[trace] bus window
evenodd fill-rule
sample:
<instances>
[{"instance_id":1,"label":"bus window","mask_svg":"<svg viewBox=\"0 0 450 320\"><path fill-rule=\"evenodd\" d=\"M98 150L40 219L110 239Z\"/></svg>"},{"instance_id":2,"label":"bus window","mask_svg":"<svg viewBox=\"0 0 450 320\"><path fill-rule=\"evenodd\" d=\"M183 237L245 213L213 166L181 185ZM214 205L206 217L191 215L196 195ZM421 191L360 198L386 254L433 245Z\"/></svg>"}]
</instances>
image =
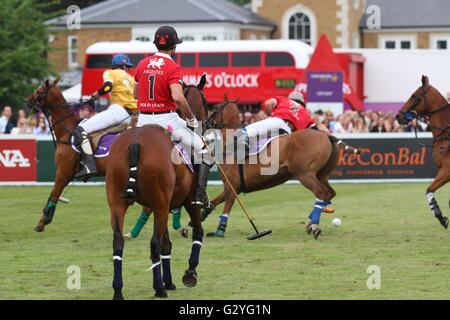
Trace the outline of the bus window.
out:
<instances>
[{"instance_id":1,"label":"bus window","mask_svg":"<svg viewBox=\"0 0 450 320\"><path fill-rule=\"evenodd\" d=\"M187 54L181 54L180 57L180 65L184 67L195 67L195 55L194 53L191 53Z\"/></svg>"},{"instance_id":2,"label":"bus window","mask_svg":"<svg viewBox=\"0 0 450 320\"><path fill-rule=\"evenodd\" d=\"M138 64L139 64L139 62L145 58L145 55L144 54L130 55L132 54L128 55L132 63L136 68Z\"/></svg>"},{"instance_id":3,"label":"bus window","mask_svg":"<svg viewBox=\"0 0 450 320\"><path fill-rule=\"evenodd\" d=\"M95 68L101 69L110 68L111 66L112 59L112 55L92 55L88 57L87 64L87 68L92 69L97 69Z\"/></svg>"},{"instance_id":4,"label":"bus window","mask_svg":"<svg viewBox=\"0 0 450 320\"><path fill-rule=\"evenodd\" d=\"M245 66L251 67L260 66L261 62L261 58L260 53L233 53L232 56L232 66L235 67L247 67Z\"/></svg>"},{"instance_id":5,"label":"bus window","mask_svg":"<svg viewBox=\"0 0 450 320\"><path fill-rule=\"evenodd\" d=\"M199 66L202 67L228 67L228 53L203 53L199 54Z\"/></svg>"},{"instance_id":6,"label":"bus window","mask_svg":"<svg viewBox=\"0 0 450 320\"><path fill-rule=\"evenodd\" d=\"M266 53L266 57L265 62L266 66L295 66L295 63L293 57L288 53Z\"/></svg>"}]
</instances>

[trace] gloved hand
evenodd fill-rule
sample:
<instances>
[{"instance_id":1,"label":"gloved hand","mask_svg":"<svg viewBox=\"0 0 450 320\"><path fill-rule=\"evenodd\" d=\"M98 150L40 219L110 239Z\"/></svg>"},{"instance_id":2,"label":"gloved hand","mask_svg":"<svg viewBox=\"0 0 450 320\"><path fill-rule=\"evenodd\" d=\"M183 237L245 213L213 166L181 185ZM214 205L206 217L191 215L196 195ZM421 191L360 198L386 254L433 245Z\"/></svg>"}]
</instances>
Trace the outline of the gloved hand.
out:
<instances>
[{"instance_id":1,"label":"gloved hand","mask_svg":"<svg viewBox=\"0 0 450 320\"><path fill-rule=\"evenodd\" d=\"M196 118L195 117L191 119L188 119L187 122L187 126L190 130L195 131L196 128L198 128L199 124Z\"/></svg>"}]
</instances>

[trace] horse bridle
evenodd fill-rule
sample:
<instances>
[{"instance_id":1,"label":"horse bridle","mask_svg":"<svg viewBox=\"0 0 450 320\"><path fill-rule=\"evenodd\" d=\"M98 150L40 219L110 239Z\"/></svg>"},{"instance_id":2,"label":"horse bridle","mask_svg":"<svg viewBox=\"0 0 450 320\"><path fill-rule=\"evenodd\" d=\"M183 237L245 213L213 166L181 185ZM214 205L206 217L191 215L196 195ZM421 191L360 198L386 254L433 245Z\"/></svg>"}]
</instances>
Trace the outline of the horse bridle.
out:
<instances>
[{"instance_id":1,"label":"horse bridle","mask_svg":"<svg viewBox=\"0 0 450 320\"><path fill-rule=\"evenodd\" d=\"M202 90L197 87L198 86L192 85L186 85L183 89L185 97L186 96L187 96L192 88L193 88L197 89L200 94L202 101L202 107L204 110L206 115L208 114L207 101L205 96Z\"/></svg>"},{"instance_id":2,"label":"horse bridle","mask_svg":"<svg viewBox=\"0 0 450 320\"><path fill-rule=\"evenodd\" d=\"M226 101L219 104L215 105L213 109L211 114L206 121L206 125L208 129L218 129L236 127L242 127L245 125L229 124L224 123L223 116L223 112L228 105L232 103L236 103L233 101ZM218 114L222 115L221 116L221 123L223 124L218 125L215 119Z\"/></svg>"}]
</instances>

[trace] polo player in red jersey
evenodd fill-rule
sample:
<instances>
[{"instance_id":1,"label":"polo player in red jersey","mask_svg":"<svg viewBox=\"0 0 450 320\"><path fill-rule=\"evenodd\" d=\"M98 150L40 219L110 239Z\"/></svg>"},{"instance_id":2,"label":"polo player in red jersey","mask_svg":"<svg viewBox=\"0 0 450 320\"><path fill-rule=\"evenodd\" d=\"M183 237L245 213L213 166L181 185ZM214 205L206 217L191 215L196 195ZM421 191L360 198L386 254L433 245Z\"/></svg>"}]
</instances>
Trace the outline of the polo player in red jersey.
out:
<instances>
[{"instance_id":1,"label":"polo player in red jersey","mask_svg":"<svg viewBox=\"0 0 450 320\"><path fill-rule=\"evenodd\" d=\"M182 75L182 68L172 58L175 52L177 44L182 43L175 29L169 26L162 26L155 32L154 43L158 49L157 53L142 60L137 66L135 76L135 96L138 100L137 105L140 112L137 127L149 124L156 124L171 131L173 141L180 141L187 150L193 150L195 154L202 159L201 163L194 166L197 175L195 196L192 204L197 207L204 207L207 203L206 187L211 164L207 156L208 152L201 137L196 132L199 127L199 123L192 112L184 95L181 83ZM176 111L177 107L188 120L183 120Z\"/></svg>"},{"instance_id":2,"label":"polo player in red jersey","mask_svg":"<svg viewBox=\"0 0 450 320\"><path fill-rule=\"evenodd\" d=\"M254 138L260 135L264 135L271 131L281 129L288 133L308 128L316 129L316 126L314 122L306 108L303 96L299 91L294 91L287 97L277 96L264 102L263 106L269 118L253 123L236 132L238 144L243 144L247 146L250 138Z\"/></svg>"}]
</instances>

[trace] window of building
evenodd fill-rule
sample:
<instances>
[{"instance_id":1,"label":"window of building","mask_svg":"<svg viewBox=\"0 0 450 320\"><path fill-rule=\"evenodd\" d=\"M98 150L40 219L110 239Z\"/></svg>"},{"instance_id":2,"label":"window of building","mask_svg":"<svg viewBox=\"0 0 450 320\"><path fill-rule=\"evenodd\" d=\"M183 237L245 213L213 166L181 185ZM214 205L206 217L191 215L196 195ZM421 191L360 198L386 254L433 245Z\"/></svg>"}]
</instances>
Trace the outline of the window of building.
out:
<instances>
[{"instance_id":1,"label":"window of building","mask_svg":"<svg viewBox=\"0 0 450 320\"><path fill-rule=\"evenodd\" d=\"M448 41L446 40L439 40L437 41L436 42L436 49L444 50L448 49Z\"/></svg>"},{"instance_id":2,"label":"window of building","mask_svg":"<svg viewBox=\"0 0 450 320\"><path fill-rule=\"evenodd\" d=\"M430 48L435 49L442 50L446 50L450 49L450 35L444 34L437 34L435 35L430 35Z\"/></svg>"},{"instance_id":3,"label":"window of building","mask_svg":"<svg viewBox=\"0 0 450 320\"><path fill-rule=\"evenodd\" d=\"M278 53L266 53L265 58L265 65L268 66L295 66L295 62L292 56L288 53L285 53L282 52Z\"/></svg>"},{"instance_id":4,"label":"window of building","mask_svg":"<svg viewBox=\"0 0 450 320\"><path fill-rule=\"evenodd\" d=\"M205 36L204 37L203 35L202 40L207 41L213 41L217 40L217 37L212 35L207 35Z\"/></svg>"},{"instance_id":5,"label":"window of building","mask_svg":"<svg viewBox=\"0 0 450 320\"><path fill-rule=\"evenodd\" d=\"M100 55L90 55L87 60L86 66L90 69L104 69L111 68L112 59L113 55L107 54L103 54L105 55L98 54ZM139 62L146 57L142 54L128 54L129 57L133 65L136 67Z\"/></svg>"},{"instance_id":6,"label":"window of building","mask_svg":"<svg viewBox=\"0 0 450 320\"><path fill-rule=\"evenodd\" d=\"M298 12L290 16L289 23L289 32L288 39L297 39L310 44L312 43L311 38L311 20L309 16L304 13Z\"/></svg>"},{"instance_id":7,"label":"window of building","mask_svg":"<svg viewBox=\"0 0 450 320\"><path fill-rule=\"evenodd\" d=\"M135 40L140 41L146 42L150 42L151 41L150 37L146 36L138 36L140 37L136 37Z\"/></svg>"},{"instance_id":8,"label":"window of building","mask_svg":"<svg viewBox=\"0 0 450 320\"><path fill-rule=\"evenodd\" d=\"M387 36L383 37L380 37L380 41L379 46L380 48L391 49L407 50L416 48L416 40L414 36L409 37L407 36Z\"/></svg>"},{"instance_id":9,"label":"window of building","mask_svg":"<svg viewBox=\"0 0 450 320\"><path fill-rule=\"evenodd\" d=\"M237 67L244 66L242 67L248 66L252 66L250 67L256 66L260 66L261 64L261 54L259 53L233 53L232 56L232 65L233 67Z\"/></svg>"},{"instance_id":10,"label":"window of building","mask_svg":"<svg viewBox=\"0 0 450 320\"><path fill-rule=\"evenodd\" d=\"M77 36L69 36L68 39L68 64L69 68L74 68L78 67L78 59L77 61L78 55L78 49Z\"/></svg>"},{"instance_id":11,"label":"window of building","mask_svg":"<svg viewBox=\"0 0 450 320\"><path fill-rule=\"evenodd\" d=\"M194 53L190 53L188 54L181 54L180 57L180 62L181 66L186 67L195 67L195 55Z\"/></svg>"},{"instance_id":12,"label":"window of building","mask_svg":"<svg viewBox=\"0 0 450 320\"><path fill-rule=\"evenodd\" d=\"M192 36L188 35L185 35L180 38L184 41L193 41L196 39Z\"/></svg>"},{"instance_id":13,"label":"window of building","mask_svg":"<svg viewBox=\"0 0 450 320\"><path fill-rule=\"evenodd\" d=\"M227 67L228 65L228 54L226 53L203 53L199 54L199 66L202 67Z\"/></svg>"}]
</instances>

